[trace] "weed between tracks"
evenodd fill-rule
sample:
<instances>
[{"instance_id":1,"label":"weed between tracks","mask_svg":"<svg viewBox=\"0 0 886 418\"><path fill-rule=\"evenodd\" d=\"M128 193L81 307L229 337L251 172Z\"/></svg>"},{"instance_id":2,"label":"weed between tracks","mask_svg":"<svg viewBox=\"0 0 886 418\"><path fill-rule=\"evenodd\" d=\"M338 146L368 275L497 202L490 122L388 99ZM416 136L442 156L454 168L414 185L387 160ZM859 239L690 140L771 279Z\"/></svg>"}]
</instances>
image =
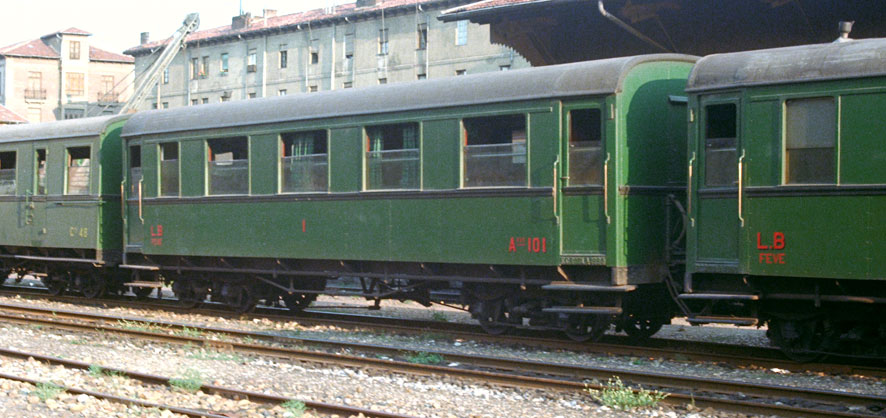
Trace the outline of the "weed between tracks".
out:
<instances>
[{"instance_id":1,"label":"weed between tracks","mask_svg":"<svg viewBox=\"0 0 886 418\"><path fill-rule=\"evenodd\" d=\"M191 393L198 391L203 386L203 378L199 371L192 369L190 369L185 372L183 376L169 379L169 383L172 387Z\"/></svg>"},{"instance_id":2,"label":"weed between tracks","mask_svg":"<svg viewBox=\"0 0 886 418\"><path fill-rule=\"evenodd\" d=\"M639 408L645 408L652 407L662 400L667 397L667 394L657 391L650 391L640 388L636 390L625 386L618 376L608 381L601 390L587 389L593 399L609 407L626 411Z\"/></svg>"},{"instance_id":3,"label":"weed between tracks","mask_svg":"<svg viewBox=\"0 0 886 418\"><path fill-rule=\"evenodd\" d=\"M34 394L38 397L40 401L45 402L49 399L53 399L54 398L61 393L66 390L60 386L50 382L42 382L37 384Z\"/></svg>"},{"instance_id":4,"label":"weed between tracks","mask_svg":"<svg viewBox=\"0 0 886 418\"><path fill-rule=\"evenodd\" d=\"M302 417L306 409L304 402L294 399L285 402L280 406L295 417Z\"/></svg>"},{"instance_id":5,"label":"weed between tracks","mask_svg":"<svg viewBox=\"0 0 886 418\"><path fill-rule=\"evenodd\" d=\"M423 352L418 352L405 356L406 360L411 363L420 364L441 364L444 360L443 356L438 354Z\"/></svg>"}]
</instances>

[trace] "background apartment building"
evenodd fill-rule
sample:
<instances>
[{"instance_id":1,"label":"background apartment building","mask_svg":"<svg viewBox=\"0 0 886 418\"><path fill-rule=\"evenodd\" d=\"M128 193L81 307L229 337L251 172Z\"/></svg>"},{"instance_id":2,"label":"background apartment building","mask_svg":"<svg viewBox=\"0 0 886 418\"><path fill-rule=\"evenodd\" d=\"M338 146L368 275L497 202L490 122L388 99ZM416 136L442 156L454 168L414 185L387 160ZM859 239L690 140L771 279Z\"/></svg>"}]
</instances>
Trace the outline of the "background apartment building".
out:
<instances>
[{"instance_id":1,"label":"background apartment building","mask_svg":"<svg viewBox=\"0 0 886 418\"><path fill-rule=\"evenodd\" d=\"M74 27L35 39L0 48L0 104L31 122L49 121L117 113L119 107L130 97L132 90L133 57L109 52L90 45L89 33Z\"/></svg>"},{"instance_id":2,"label":"background apartment building","mask_svg":"<svg viewBox=\"0 0 886 418\"><path fill-rule=\"evenodd\" d=\"M321 91L528 67L528 62L509 48L490 43L489 25L472 24L467 21L445 23L436 19L445 9L467 3L455 0L361 0L331 8L278 16L274 10L265 10L262 17L253 17L248 14L233 17L232 25L195 32L188 37L186 46L161 76L157 90L139 106L140 110L202 104L259 97ZM140 77L156 58L169 40L148 43L147 34L143 34L141 45L123 52L135 57L135 70Z\"/></svg>"}]
</instances>

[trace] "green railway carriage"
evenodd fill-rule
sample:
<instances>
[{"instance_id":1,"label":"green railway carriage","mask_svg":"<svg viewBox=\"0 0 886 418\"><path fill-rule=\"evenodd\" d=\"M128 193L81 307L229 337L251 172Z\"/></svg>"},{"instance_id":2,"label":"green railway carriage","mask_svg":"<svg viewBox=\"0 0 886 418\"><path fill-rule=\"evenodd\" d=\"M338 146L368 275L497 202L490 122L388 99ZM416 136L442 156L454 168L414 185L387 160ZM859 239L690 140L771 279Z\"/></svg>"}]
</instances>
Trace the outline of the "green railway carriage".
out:
<instances>
[{"instance_id":1,"label":"green railway carriage","mask_svg":"<svg viewBox=\"0 0 886 418\"><path fill-rule=\"evenodd\" d=\"M54 292L59 292L69 285L78 288L90 296L99 296L103 291L108 277L107 269L93 267L115 266L121 258L120 179L120 132L127 117L110 116L48 123L20 125L0 128L0 260L8 270L40 276Z\"/></svg>"},{"instance_id":2,"label":"green railway carriage","mask_svg":"<svg viewBox=\"0 0 886 418\"><path fill-rule=\"evenodd\" d=\"M165 278L183 300L198 301L209 295L247 309L258 299L283 299L292 309L303 309L322 289L327 277L360 277L368 298L397 297L428 302L430 288L460 287L464 301L487 328L496 331L532 320L536 324L570 330L578 339L600 334L634 294L634 307L650 287L659 291L668 266L668 207L685 187L685 173L679 167L685 152L685 98L680 97L695 57L677 55L652 55L364 88L138 113L123 127L126 194L124 229L125 264L144 280ZM647 303L642 319L648 328L671 319L666 296L661 303Z\"/></svg>"},{"instance_id":3,"label":"green railway carriage","mask_svg":"<svg viewBox=\"0 0 886 418\"><path fill-rule=\"evenodd\" d=\"M886 38L716 55L701 58L689 79L690 123L689 156L690 189L687 268L682 299L692 313L689 320L697 323L720 322L749 325L768 320L770 337L789 354L799 358L815 356L822 351L845 351L837 337L864 339L870 348L883 347L886 333L886 153Z\"/></svg>"}]
</instances>

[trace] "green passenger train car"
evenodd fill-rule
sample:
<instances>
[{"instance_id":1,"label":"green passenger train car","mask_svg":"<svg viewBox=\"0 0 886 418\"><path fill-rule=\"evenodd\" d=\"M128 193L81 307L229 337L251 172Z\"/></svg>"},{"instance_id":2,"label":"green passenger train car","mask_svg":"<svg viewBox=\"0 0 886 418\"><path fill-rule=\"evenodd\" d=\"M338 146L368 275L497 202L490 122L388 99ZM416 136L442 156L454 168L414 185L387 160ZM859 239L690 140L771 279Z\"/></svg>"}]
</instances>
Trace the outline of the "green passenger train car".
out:
<instances>
[{"instance_id":1,"label":"green passenger train car","mask_svg":"<svg viewBox=\"0 0 886 418\"><path fill-rule=\"evenodd\" d=\"M789 354L797 358L813 358L824 352L851 352L839 340L865 341L868 348L884 347L886 304L886 117L886 38L715 55L700 59L688 82L690 109L689 169L690 187L687 270L681 299L691 311L690 321L699 323L720 322L750 325L768 322L770 337Z\"/></svg>"},{"instance_id":2,"label":"green passenger train car","mask_svg":"<svg viewBox=\"0 0 886 418\"><path fill-rule=\"evenodd\" d=\"M6 270L40 277L52 292L60 292L67 287L75 288L90 296L99 296L103 291L121 257L122 221L120 216L121 142L119 134L127 117L104 117L5 127L0 130L0 261Z\"/></svg>"},{"instance_id":3,"label":"green passenger train car","mask_svg":"<svg viewBox=\"0 0 886 418\"><path fill-rule=\"evenodd\" d=\"M685 189L685 83L696 57L679 55L650 55L364 88L145 112L132 116L123 129L125 167L124 268L134 270L142 281L170 281L179 298L195 303L209 296L247 310L259 300L283 302L294 310L304 309L324 288L327 278L359 277L366 297L430 301L430 290L456 288L479 321L493 333L526 323L564 330L579 340L599 336L616 318L636 333L650 333L672 318L671 302L662 287L671 261L668 243L679 232L672 226Z\"/></svg>"}]
</instances>

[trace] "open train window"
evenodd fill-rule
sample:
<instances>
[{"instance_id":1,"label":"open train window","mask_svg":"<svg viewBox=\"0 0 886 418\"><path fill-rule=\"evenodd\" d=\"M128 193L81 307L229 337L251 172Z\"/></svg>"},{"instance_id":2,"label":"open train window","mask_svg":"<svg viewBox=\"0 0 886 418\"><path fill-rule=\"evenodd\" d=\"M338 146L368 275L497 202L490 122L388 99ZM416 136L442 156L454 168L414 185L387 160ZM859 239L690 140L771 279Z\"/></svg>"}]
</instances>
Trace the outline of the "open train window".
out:
<instances>
[{"instance_id":1,"label":"open train window","mask_svg":"<svg viewBox=\"0 0 886 418\"><path fill-rule=\"evenodd\" d=\"M8 152L0 152L0 195L14 195L16 192L16 151L10 151Z\"/></svg>"},{"instance_id":2,"label":"open train window","mask_svg":"<svg viewBox=\"0 0 886 418\"><path fill-rule=\"evenodd\" d=\"M526 115L507 115L488 117L468 118L463 120L464 134L463 187L480 187L525 186L527 182L526 164L527 154Z\"/></svg>"},{"instance_id":3,"label":"open train window","mask_svg":"<svg viewBox=\"0 0 886 418\"><path fill-rule=\"evenodd\" d=\"M37 149L35 152L35 170L36 174L35 183L35 195L47 195L46 182L46 175L47 153L47 149Z\"/></svg>"},{"instance_id":4,"label":"open train window","mask_svg":"<svg viewBox=\"0 0 886 418\"><path fill-rule=\"evenodd\" d=\"M208 194L213 195L249 194L249 176L248 139L244 137L231 137L231 138L208 139Z\"/></svg>"},{"instance_id":5,"label":"open train window","mask_svg":"<svg viewBox=\"0 0 886 418\"><path fill-rule=\"evenodd\" d=\"M328 172L327 131L317 131L286 133L281 136L281 171L280 191L284 193L301 192L324 192L328 190Z\"/></svg>"},{"instance_id":6,"label":"open train window","mask_svg":"<svg viewBox=\"0 0 886 418\"><path fill-rule=\"evenodd\" d=\"M130 181L129 179L130 187L130 196L136 196L141 182L143 178L142 166L141 147L140 145L133 145L129 147L129 161Z\"/></svg>"},{"instance_id":7,"label":"open train window","mask_svg":"<svg viewBox=\"0 0 886 418\"><path fill-rule=\"evenodd\" d=\"M835 146L836 140L836 117L835 102L832 97L789 100L785 101L785 155L784 159L785 175L785 184L832 184L836 182Z\"/></svg>"},{"instance_id":8,"label":"open train window","mask_svg":"<svg viewBox=\"0 0 886 418\"><path fill-rule=\"evenodd\" d=\"M72 147L67 149L67 170L66 187L65 194L70 195L85 195L89 194L90 175L90 147Z\"/></svg>"},{"instance_id":9,"label":"open train window","mask_svg":"<svg viewBox=\"0 0 886 418\"><path fill-rule=\"evenodd\" d=\"M569 185L602 185L602 118L600 109L581 109L569 111L569 144L568 153Z\"/></svg>"},{"instance_id":10,"label":"open train window","mask_svg":"<svg viewBox=\"0 0 886 418\"><path fill-rule=\"evenodd\" d=\"M179 145L176 141L169 143L163 143L159 145L160 159L160 177L159 181L160 187L160 196L165 197L177 197L179 194Z\"/></svg>"},{"instance_id":11,"label":"open train window","mask_svg":"<svg viewBox=\"0 0 886 418\"><path fill-rule=\"evenodd\" d=\"M705 186L736 186L738 177L736 147L737 143L737 106L733 103L704 106L705 116L704 137L705 151Z\"/></svg>"},{"instance_id":12,"label":"open train window","mask_svg":"<svg viewBox=\"0 0 886 418\"><path fill-rule=\"evenodd\" d=\"M420 182L420 172L419 127L418 123L403 123L366 127L366 155L365 190L418 189Z\"/></svg>"}]
</instances>

